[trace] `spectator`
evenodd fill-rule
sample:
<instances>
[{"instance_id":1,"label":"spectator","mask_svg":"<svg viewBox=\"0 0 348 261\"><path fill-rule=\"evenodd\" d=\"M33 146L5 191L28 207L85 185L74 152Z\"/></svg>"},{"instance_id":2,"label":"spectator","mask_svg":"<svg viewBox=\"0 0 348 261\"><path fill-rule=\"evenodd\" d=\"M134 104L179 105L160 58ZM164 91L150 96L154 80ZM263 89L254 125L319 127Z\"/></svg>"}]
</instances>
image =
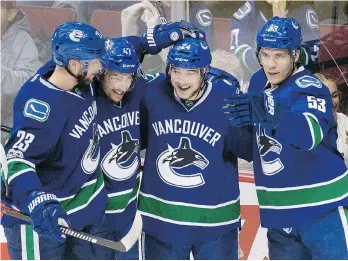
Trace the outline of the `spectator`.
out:
<instances>
[{"instance_id":1,"label":"spectator","mask_svg":"<svg viewBox=\"0 0 348 261\"><path fill-rule=\"evenodd\" d=\"M40 66L40 63L38 59L38 52L33 40L28 32L29 30L25 14L21 11L16 9L15 1L1 1L1 55L2 53L1 63L1 124L12 127L13 120L12 119L12 113L13 102L16 95L21 86L35 73ZM1 142L3 145L7 137L6 133L1 133Z\"/></svg>"},{"instance_id":2,"label":"spectator","mask_svg":"<svg viewBox=\"0 0 348 261\"><path fill-rule=\"evenodd\" d=\"M71 8L76 12L77 20L84 23L89 23L84 19L85 17L84 11L86 8L82 5L82 1L63 1L58 0L54 1L17 1L17 6L38 7L43 7L50 8L48 7L59 8ZM52 34L47 32L42 26L35 35L31 35L33 39L38 51L40 63L44 64L51 59L51 40Z\"/></svg>"},{"instance_id":3,"label":"spectator","mask_svg":"<svg viewBox=\"0 0 348 261\"><path fill-rule=\"evenodd\" d=\"M323 82L329 89L331 94L333 105L334 115L337 121L337 132L338 136L337 141L337 148L344 158L346 166L348 167L348 117L344 114L340 112L338 112L339 108L341 95L338 89L334 79L327 75L319 74L321 73L316 73L315 76Z\"/></svg>"}]
</instances>

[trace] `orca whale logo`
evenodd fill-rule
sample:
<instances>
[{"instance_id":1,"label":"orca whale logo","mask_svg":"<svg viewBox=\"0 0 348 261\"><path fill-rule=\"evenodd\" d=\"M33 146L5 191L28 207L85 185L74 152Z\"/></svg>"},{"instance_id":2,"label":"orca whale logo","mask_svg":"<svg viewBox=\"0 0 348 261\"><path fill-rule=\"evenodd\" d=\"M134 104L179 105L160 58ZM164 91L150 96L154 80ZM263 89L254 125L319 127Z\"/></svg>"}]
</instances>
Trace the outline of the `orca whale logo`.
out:
<instances>
[{"instance_id":1,"label":"orca whale logo","mask_svg":"<svg viewBox=\"0 0 348 261\"><path fill-rule=\"evenodd\" d=\"M282 145L275 139L269 136L265 133L265 129L260 126L259 125L259 130L260 131L256 132L256 137L258 149L260 154L262 169L264 174L269 176L274 175L281 171L284 167L280 159L278 158L275 159L271 161L265 161L263 157L267 155L268 153L273 152L279 155L281 153L282 149Z\"/></svg>"},{"instance_id":2,"label":"orca whale logo","mask_svg":"<svg viewBox=\"0 0 348 261\"><path fill-rule=\"evenodd\" d=\"M140 165L140 161L138 156L139 146L139 140L133 139L129 131L122 131L121 136L122 140L120 144L115 145L111 142L111 149L104 157L101 164L103 172L110 178L114 180L121 181L126 180L132 177L138 170ZM133 154L136 154L133 160L130 164L126 164L131 158Z\"/></svg>"},{"instance_id":3,"label":"orca whale logo","mask_svg":"<svg viewBox=\"0 0 348 261\"><path fill-rule=\"evenodd\" d=\"M157 160L157 170L159 175L164 182L170 185L183 188L192 188L204 185L205 183L202 173L180 174L174 170L179 169L183 169L189 166L195 166L201 170L205 169L209 164L209 162L204 155L197 151L192 148L190 139L186 137L181 137L179 146L176 148L172 148L168 143L168 149L160 154Z\"/></svg>"},{"instance_id":4,"label":"orca whale logo","mask_svg":"<svg viewBox=\"0 0 348 261\"><path fill-rule=\"evenodd\" d=\"M89 140L89 145L84 154L81 161L81 166L83 170L86 174L93 174L96 170L98 167L99 162L100 158L99 136L99 132L96 123L93 123L93 135L92 139Z\"/></svg>"}]
</instances>

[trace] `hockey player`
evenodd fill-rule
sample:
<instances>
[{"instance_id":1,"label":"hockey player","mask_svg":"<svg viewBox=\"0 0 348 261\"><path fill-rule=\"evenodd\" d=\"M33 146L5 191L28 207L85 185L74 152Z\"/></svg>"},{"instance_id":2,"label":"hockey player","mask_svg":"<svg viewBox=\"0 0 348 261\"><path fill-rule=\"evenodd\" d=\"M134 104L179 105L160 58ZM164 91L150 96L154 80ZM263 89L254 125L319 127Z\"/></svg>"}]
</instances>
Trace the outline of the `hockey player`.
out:
<instances>
[{"instance_id":1,"label":"hockey player","mask_svg":"<svg viewBox=\"0 0 348 261\"><path fill-rule=\"evenodd\" d=\"M142 229L140 214L136 215L137 199L140 182L140 111L140 103L144 96L147 84L139 68L139 58L137 54L141 56L145 53L155 54L177 41L182 40L185 35L199 35L199 30L194 26L186 22L177 22L161 25L157 25L152 30L152 38L145 34L141 37L132 36L125 38L107 39L106 44L106 54L102 60L105 70L97 82L98 128L100 136L101 158L101 166L105 181L105 189L108 195L108 203L103 222L98 228L97 235L114 241L125 240L130 237L138 239ZM138 242L132 246L130 240L129 249L126 253L111 250L92 244L86 244L85 258L104 259L111 259L132 260L139 259L138 248ZM135 49L131 43L135 44Z\"/></svg>"},{"instance_id":2,"label":"hockey player","mask_svg":"<svg viewBox=\"0 0 348 261\"><path fill-rule=\"evenodd\" d=\"M143 232L142 243L145 259L190 259L190 251L195 259L238 259L238 232L240 224L239 194L237 164L237 156L250 161L252 141L247 138L252 136L247 130L228 127L228 123L219 112L225 95L238 92L238 81L232 82L223 75L215 75L215 68L210 68L211 54L205 39L186 38L177 44L169 52L166 74L156 74L149 81L141 112L141 123L143 139L147 146L143 177L139 199L139 209L143 217Z\"/></svg>"},{"instance_id":3,"label":"hockey player","mask_svg":"<svg viewBox=\"0 0 348 261\"><path fill-rule=\"evenodd\" d=\"M136 217L137 198L140 181L140 123L139 112L140 102L146 89L146 81L141 75L137 73L140 63L132 44L124 38L118 39L107 39L106 44L106 54L102 59L105 71L97 82L97 94L98 120L98 131L100 136L101 158L101 169L104 175L105 187L108 197L108 203L103 222L98 228L97 235L114 241L118 241L128 234L131 227L136 227L137 238L141 235L142 223L140 215ZM125 260L138 260L138 244L134 244L132 248L125 253L92 244L86 243L85 258L101 259L112 260L118 259ZM86 250L89 244L90 252Z\"/></svg>"},{"instance_id":4,"label":"hockey player","mask_svg":"<svg viewBox=\"0 0 348 261\"><path fill-rule=\"evenodd\" d=\"M223 110L234 126L254 124L254 167L256 187L260 208L261 224L268 229L269 255L271 259L348 259L347 247L348 187L348 173L342 158L336 147L336 124L333 114L330 92L313 74L298 64L302 39L300 26L294 19L274 17L257 33L257 54L262 68L251 77L250 88L251 93L234 96L226 100L226 106Z\"/></svg>"},{"instance_id":5,"label":"hockey player","mask_svg":"<svg viewBox=\"0 0 348 261\"><path fill-rule=\"evenodd\" d=\"M258 61L254 54L255 44L255 35L268 20L267 15L260 10L260 7L269 8L265 2L275 5L278 1L280 5L282 1L271 0L263 1L246 1L233 15L231 19L232 23L231 40L231 51L242 61L244 76L244 80L249 81L250 77L260 68ZM307 5L303 5L293 10L286 10L286 16L296 19L299 23L303 31L303 38L304 40L301 47L301 60L304 65L317 62L319 46L319 27L317 15L311 6ZM292 5L298 5L296 2ZM288 1L288 5L292 4Z\"/></svg>"},{"instance_id":6,"label":"hockey player","mask_svg":"<svg viewBox=\"0 0 348 261\"><path fill-rule=\"evenodd\" d=\"M7 239L9 254L12 259L76 259L81 257L80 239L63 236L58 224L91 233L102 217L106 207L107 199L102 172L97 173L100 156L98 130L96 122L96 106L95 91L90 84L101 68L100 59L104 53L104 38L96 29L89 25L73 22L68 22L57 27L52 38L52 56L56 65L53 71L43 68L25 83L19 92L14 103L14 126L6 146L8 165L8 177L3 177L8 190L6 199L12 206L31 216L31 225L5 215L1 221L5 228L5 235Z\"/></svg>"}]
</instances>

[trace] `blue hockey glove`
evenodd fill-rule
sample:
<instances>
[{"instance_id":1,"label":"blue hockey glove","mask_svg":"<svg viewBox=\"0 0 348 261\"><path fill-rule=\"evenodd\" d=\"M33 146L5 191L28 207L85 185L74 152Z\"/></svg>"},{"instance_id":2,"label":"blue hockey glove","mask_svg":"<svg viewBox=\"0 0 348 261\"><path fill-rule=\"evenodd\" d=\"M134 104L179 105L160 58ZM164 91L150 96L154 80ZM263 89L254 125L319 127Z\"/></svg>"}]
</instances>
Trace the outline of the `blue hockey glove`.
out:
<instances>
[{"instance_id":1,"label":"blue hockey glove","mask_svg":"<svg viewBox=\"0 0 348 261\"><path fill-rule=\"evenodd\" d=\"M223 70L213 67L209 67L208 73L207 75L209 80L213 82L221 80L225 81L225 83L238 89L238 92L235 94L238 94L240 89L240 86L238 80L232 75Z\"/></svg>"},{"instance_id":2,"label":"blue hockey glove","mask_svg":"<svg viewBox=\"0 0 348 261\"><path fill-rule=\"evenodd\" d=\"M37 191L29 193L28 201L28 205L29 213L31 217L31 221L34 231L38 233L38 235L44 237L57 240L60 242L65 242L65 235L63 235L59 227L59 224L67 227L71 226L66 212L62 208L59 203L56 196L54 194Z\"/></svg>"},{"instance_id":3,"label":"blue hockey glove","mask_svg":"<svg viewBox=\"0 0 348 261\"><path fill-rule=\"evenodd\" d=\"M197 38L205 38L205 35L203 31L201 31L194 25L184 21L180 21L182 22L177 22L157 25L153 28L148 28L146 33L142 36L142 42L144 47L149 54L154 55L159 53L162 49L166 48L175 43L182 40L186 36Z\"/></svg>"},{"instance_id":4,"label":"blue hockey glove","mask_svg":"<svg viewBox=\"0 0 348 261\"><path fill-rule=\"evenodd\" d=\"M194 25L186 21L183 21L183 19L180 23L180 29L182 32L184 36L188 36L192 38L196 38L205 39L206 37L205 32L201 30Z\"/></svg>"},{"instance_id":5,"label":"blue hockey glove","mask_svg":"<svg viewBox=\"0 0 348 261\"><path fill-rule=\"evenodd\" d=\"M224 105L222 109L223 112L232 125L236 126L240 126L251 125L256 123L260 123L266 125L276 125L279 121L284 113L286 112L287 104L286 102L282 103L281 101L275 101L271 93L267 92L263 92L261 93L251 93L234 95L224 100Z\"/></svg>"}]
</instances>

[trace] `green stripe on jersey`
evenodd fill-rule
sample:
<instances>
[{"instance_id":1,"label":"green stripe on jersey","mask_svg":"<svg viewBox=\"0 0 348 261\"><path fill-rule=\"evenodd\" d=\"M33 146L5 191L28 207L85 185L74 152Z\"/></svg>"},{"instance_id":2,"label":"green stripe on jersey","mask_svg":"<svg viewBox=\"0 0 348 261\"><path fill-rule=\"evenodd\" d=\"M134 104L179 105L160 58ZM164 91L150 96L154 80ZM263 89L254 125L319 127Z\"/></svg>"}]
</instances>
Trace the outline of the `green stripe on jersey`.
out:
<instances>
[{"instance_id":1,"label":"green stripe on jersey","mask_svg":"<svg viewBox=\"0 0 348 261\"><path fill-rule=\"evenodd\" d=\"M281 209L290 209L302 207L321 205L337 201L346 196L348 196L348 171L342 175L334 179L329 181L306 186L295 187L285 188L272 188L256 187L259 204L260 208Z\"/></svg>"},{"instance_id":2,"label":"green stripe on jersey","mask_svg":"<svg viewBox=\"0 0 348 261\"><path fill-rule=\"evenodd\" d=\"M136 180L136 183L133 189L132 188L129 192L122 191L124 192L113 193L108 195L108 204L107 206L106 213L113 213L121 212L127 207L129 203L134 200L138 193L140 182L140 176L138 176Z\"/></svg>"},{"instance_id":3,"label":"green stripe on jersey","mask_svg":"<svg viewBox=\"0 0 348 261\"><path fill-rule=\"evenodd\" d=\"M323 133L319 122L315 115L314 115L310 113L303 113L308 123L310 130L312 138L312 145L310 149L310 150L314 148L319 145L319 144L323 138Z\"/></svg>"},{"instance_id":4,"label":"green stripe on jersey","mask_svg":"<svg viewBox=\"0 0 348 261\"><path fill-rule=\"evenodd\" d=\"M8 161L8 177L7 177L9 185L14 178L15 178L28 172L32 172L31 171L35 172L34 165L31 163L27 161L20 159L13 159Z\"/></svg>"},{"instance_id":5,"label":"green stripe on jersey","mask_svg":"<svg viewBox=\"0 0 348 261\"><path fill-rule=\"evenodd\" d=\"M164 200L154 196L140 192L139 197L139 209L143 215L150 216L156 219L159 219L166 222L182 225L205 226L216 226L230 224L240 221L240 203L239 199L214 206L198 205L181 202L175 202Z\"/></svg>"},{"instance_id":6,"label":"green stripe on jersey","mask_svg":"<svg viewBox=\"0 0 348 261\"><path fill-rule=\"evenodd\" d=\"M66 199L58 199L61 205L65 211L69 214L73 213L86 207L100 192L103 189L104 185L104 180L102 171L99 171L96 180L93 180L85 183L89 185L84 185L77 194L71 196Z\"/></svg>"}]
</instances>

